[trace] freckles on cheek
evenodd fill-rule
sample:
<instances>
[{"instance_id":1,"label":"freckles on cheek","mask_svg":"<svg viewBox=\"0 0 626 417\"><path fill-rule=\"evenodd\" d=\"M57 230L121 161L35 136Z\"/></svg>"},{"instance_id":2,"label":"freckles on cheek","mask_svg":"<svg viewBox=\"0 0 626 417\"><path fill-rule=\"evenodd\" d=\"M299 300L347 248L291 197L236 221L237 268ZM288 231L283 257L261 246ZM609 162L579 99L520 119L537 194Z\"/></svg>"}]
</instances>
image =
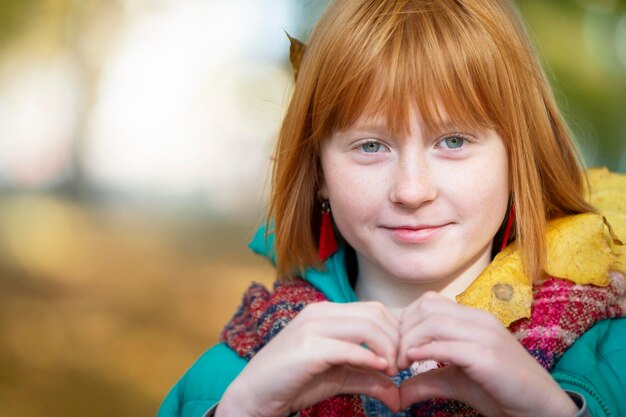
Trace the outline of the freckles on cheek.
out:
<instances>
[{"instance_id":1,"label":"freckles on cheek","mask_svg":"<svg viewBox=\"0 0 626 417\"><path fill-rule=\"evenodd\" d=\"M334 165L332 168L332 178L328 179L332 186L335 196L343 199L350 198L360 198L375 195L376 191L380 186L378 177L367 170L361 169L355 167Z\"/></svg>"},{"instance_id":2,"label":"freckles on cheek","mask_svg":"<svg viewBox=\"0 0 626 417\"><path fill-rule=\"evenodd\" d=\"M474 191L482 197L491 195L492 199L501 196L508 196L509 192L508 177L508 165L505 154L501 155L495 152L490 152L475 160L472 163L467 169L464 176L466 182L465 186L469 188L468 192L471 193Z\"/></svg>"},{"instance_id":3,"label":"freckles on cheek","mask_svg":"<svg viewBox=\"0 0 626 417\"><path fill-rule=\"evenodd\" d=\"M331 192L331 203L335 206L339 205L350 207L354 210L354 209L358 210L360 205L372 197L369 193L366 184L361 181L351 181L348 177L343 180L335 183Z\"/></svg>"},{"instance_id":4,"label":"freckles on cheek","mask_svg":"<svg viewBox=\"0 0 626 417\"><path fill-rule=\"evenodd\" d=\"M486 218L485 222L493 222L495 228L499 227L505 216L508 207L509 193L507 181L499 181L496 183L492 183L480 190L480 193L476 193L475 207L483 212L483 218Z\"/></svg>"},{"instance_id":5,"label":"freckles on cheek","mask_svg":"<svg viewBox=\"0 0 626 417\"><path fill-rule=\"evenodd\" d=\"M497 220L503 218L508 205L509 193L508 180L506 176L499 176L498 170L491 173L483 171L466 175L465 178L456 183L456 191L450 190L449 186L445 187L451 192L447 195L455 195L458 206L463 208L464 213L479 217L483 219L493 217Z\"/></svg>"},{"instance_id":6,"label":"freckles on cheek","mask_svg":"<svg viewBox=\"0 0 626 417\"><path fill-rule=\"evenodd\" d=\"M334 178L331 193L331 207L335 219L340 222L345 221L350 222L355 219L359 219L363 221L370 218L376 214L380 200L380 196L377 196L376 190L378 186L372 179L364 175L356 175L348 174L338 178Z\"/></svg>"}]
</instances>

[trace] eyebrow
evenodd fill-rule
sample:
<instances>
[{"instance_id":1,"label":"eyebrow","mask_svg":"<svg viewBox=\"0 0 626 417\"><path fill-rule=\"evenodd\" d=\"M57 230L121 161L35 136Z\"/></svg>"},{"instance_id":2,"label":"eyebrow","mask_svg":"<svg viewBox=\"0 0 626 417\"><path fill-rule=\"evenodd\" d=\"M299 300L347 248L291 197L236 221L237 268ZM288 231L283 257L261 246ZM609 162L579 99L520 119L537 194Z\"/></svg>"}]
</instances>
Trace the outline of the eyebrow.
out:
<instances>
[{"instance_id":1,"label":"eyebrow","mask_svg":"<svg viewBox=\"0 0 626 417\"><path fill-rule=\"evenodd\" d=\"M345 130L354 129L367 131L386 132L389 130L386 123L382 122L366 122L362 123L358 123L351 126Z\"/></svg>"},{"instance_id":2,"label":"eyebrow","mask_svg":"<svg viewBox=\"0 0 626 417\"><path fill-rule=\"evenodd\" d=\"M375 119L366 119L365 121L356 123L352 126L347 128L346 130L351 129L355 129L367 131L384 132L388 132L387 124L384 118L379 118ZM446 119L441 122L436 124L436 131L431 133L441 133L445 131L463 129L460 125L448 119Z\"/></svg>"}]
</instances>

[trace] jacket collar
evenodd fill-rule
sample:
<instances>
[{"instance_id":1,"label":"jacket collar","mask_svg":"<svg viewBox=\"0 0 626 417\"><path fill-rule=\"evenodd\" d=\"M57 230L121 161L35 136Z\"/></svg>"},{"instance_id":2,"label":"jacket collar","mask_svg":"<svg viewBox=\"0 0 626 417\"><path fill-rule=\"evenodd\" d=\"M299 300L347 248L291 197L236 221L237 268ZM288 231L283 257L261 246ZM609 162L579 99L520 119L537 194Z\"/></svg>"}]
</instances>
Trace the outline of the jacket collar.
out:
<instances>
[{"instance_id":1,"label":"jacket collar","mask_svg":"<svg viewBox=\"0 0 626 417\"><path fill-rule=\"evenodd\" d=\"M306 269L302 277L325 295L330 301L340 303L354 302L358 300L349 282L345 265L345 249L343 245L339 245L338 250L325 261L325 270L310 268ZM265 224L258 229L248 247L255 253L265 257L275 265L274 234L268 232Z\"/></svg>"}]
</instances>

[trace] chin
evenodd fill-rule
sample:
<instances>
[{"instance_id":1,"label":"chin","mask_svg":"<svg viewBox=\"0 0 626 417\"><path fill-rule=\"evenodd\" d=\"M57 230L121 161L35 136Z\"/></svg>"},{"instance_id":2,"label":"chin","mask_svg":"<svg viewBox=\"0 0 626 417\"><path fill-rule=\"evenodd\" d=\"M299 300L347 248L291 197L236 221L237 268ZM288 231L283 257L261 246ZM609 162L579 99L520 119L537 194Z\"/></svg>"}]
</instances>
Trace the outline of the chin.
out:
<instances>
[{"instance_id":1,"label":"chin","mask_svg":"<svg viewBox=\"0 0 626 417\"><path fill-rule=\"evenodd\" d=\"M443 279L449 275L442 271L424 271L417 268L408 271L403 270L401 271L395 271L391 274L398 280L404 283L409 284L413 284L428 283L438 281ZM419 270L419 274L414 273Z\"/></svg>"}]
</instances>

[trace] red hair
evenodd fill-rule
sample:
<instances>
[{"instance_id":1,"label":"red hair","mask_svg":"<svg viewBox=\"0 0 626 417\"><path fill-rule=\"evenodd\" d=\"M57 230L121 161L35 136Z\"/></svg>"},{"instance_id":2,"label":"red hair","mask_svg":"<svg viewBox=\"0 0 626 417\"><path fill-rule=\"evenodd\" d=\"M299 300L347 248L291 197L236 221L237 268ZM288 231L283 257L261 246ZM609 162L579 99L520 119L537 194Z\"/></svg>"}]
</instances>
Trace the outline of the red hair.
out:
<instances>
[{"instance_id":1,"label":"red hair","mask_svg":"<svg viewBox=\"0 0 626 417\"><path fill-rule=\"evenodd\" d=\"M509 160L509 179L517 217L515 234L528 277L539 278L545 258L545 221L554 217L593 211L582 196L582 180L578 157L568 130L558 110L545 74L528 39L516 9L506 0L343 0L331 3L312 32L300 69L294 92L283 122L275 151L268 223L272 223L279 276L286 277L312 266L322 266L317 254L317 229L320 213L316 203L320 177L319 158L320 143L335 131L347 128L363 114L383 114L392 135L405 136L409 130L409 111L415 103L428 129L436 130L446 116L456 123L479 129L494 129L504 140Z\"/></svg>"}]
</instances>

